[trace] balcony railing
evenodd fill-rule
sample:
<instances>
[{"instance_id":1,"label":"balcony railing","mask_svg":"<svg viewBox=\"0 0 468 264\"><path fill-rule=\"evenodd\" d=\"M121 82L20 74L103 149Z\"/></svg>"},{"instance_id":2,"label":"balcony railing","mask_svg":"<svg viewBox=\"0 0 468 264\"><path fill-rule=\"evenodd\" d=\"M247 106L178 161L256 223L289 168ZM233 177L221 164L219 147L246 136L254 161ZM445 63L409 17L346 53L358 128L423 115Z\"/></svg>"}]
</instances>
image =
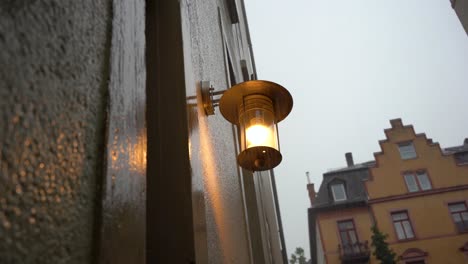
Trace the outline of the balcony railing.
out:
<instances>
[{"instance_id":1,"label":"balcony railing","mask_svg":"<svg viewBox=\"0 0 468 264\"><path fill-rule=\"evenodd\" d=\"M365 242L358 242L351 244L347 244L339 245L338 248L339 249L341 262L344 264L368 263L370 256L370 250L368 245L368 241L363 241Z\"/></svg>"}]
</instances>

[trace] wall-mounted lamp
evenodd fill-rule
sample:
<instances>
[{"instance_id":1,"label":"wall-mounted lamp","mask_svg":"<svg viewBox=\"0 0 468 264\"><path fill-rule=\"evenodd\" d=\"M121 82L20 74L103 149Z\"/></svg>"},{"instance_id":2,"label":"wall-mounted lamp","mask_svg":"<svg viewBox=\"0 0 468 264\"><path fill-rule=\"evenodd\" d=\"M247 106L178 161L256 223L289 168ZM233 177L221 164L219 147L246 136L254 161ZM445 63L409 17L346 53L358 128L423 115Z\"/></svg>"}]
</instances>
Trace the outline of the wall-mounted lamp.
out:
<instances>
[{"instance_id":1,"label":"wall-mounted lamp","mask_svg":"<svg viewBox=\"0 0 468 264\"><path fill-rule=\"evenodd\" d=\"M214 107L219 103L219 107L222 115L230 122L238 126L240 133L241 152L237 158L239 165L244 168L253 171L262 171L271 169L275 167L281 162L282 158L280 151L277 123L284 119L292 111L293 101L291 95L285 88L278 84L267 81L253 80L255 81L248 81L235 85L226 91L214 92L214 90L208 82L202 82L202 98L205 111L207 115L214 114ZM222 94L223 93L222 97L218 100L214 99L214 95Z\"/></svg>"}]
</instances>

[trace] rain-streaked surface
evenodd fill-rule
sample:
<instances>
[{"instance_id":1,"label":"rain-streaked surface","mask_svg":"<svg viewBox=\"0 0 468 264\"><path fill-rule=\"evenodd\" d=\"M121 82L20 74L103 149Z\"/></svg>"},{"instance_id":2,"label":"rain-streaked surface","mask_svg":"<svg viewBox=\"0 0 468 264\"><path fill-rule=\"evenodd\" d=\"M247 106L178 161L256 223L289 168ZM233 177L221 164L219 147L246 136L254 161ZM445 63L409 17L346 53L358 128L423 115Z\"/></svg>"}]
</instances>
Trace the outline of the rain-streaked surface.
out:
<instances>
[{"instance_id":1,"label":"rain-streaked surface","mask_svg":"<svg viewBox=\"0 0 468 264\"><path fill-rule=\"evenodd\" d=\"M102 148L104 137L105 108L107 85L108 50L110 46L108 30L111 23L110 1L92 1L75 2L29 1L9 1L0 3L0 119L0 238L0 263L90 263L92 259L95 209L101 198L96 192L102 173Z\"/></svg>"},{"instance_id":2,"label":"rain-streaked surface","mask_svg":"<svg viewBox=\"0 0 468 264\"><path fill-rule=\"evenodd\" d=\"M197 107L188 110L190 129L189 142L191 162L195 227L195 237L197 253L197 261L210 259L208 263L249 263L249 248L240 181L240 177L236 161L236 151L232 125L223 118L217 108L215 116L206 116L200 102ZM210 80L217 90L225 90L228 86L226 71L226 64L223 48L225 44L220 37L221 32L219 23L212 23L218 20L218 12L214 5L206 5L197 0L189 3L183 2L182 6L183 30L184 38L190 41L184 43L186 78L187 96L197 95L200 80ZM237 52L231 35L227 33L228 39L228 45ZM223 23L229 23L223 12Z\"/></svg>"},{"instance_id":3,"label":"rain-streaked surface","mask_svg":"<svg viewBox=\"0 0 468 264\"><path fill-rule=\"evenodd\" d=\"M202 107L200 88L200 81L210 81L217 92L231 87L230 82L237 83L244 79L240 65L241 60L247 60L249 73L253 72L246 32L244 18L240 12L239 24L231 24L226 6L219 7L204 1L182 2L182 15L184 42L186 93L189 98L197 98L188 100L189 154L192 173L192 192L197 263L251 263L255 259L259 263L279 262L281 258L277 222L268 171L257 175L256 180L248 179L255 184L250 191L245 189L244 177L253 177L250 173L243 174L236 162L238 152L236 128L221 115L217 107L213 116L206 116ZM233 73L229 73L228 55L233 67ZM256 203L246 205L247 195L254 196L248 203ZM247 207L256 208L248 217ZM255 252L251 252L253 243L257 247ZM253 229L257 233L250 233L249 226Z\"/></svg>"},{"instance_id":4,"label":"rain-streaked surface","mask_svg":"<svg viewBox=\"0 0 468 264\"><path fill-rule=\"evenodd\" d=\"M107 128L106 157L107 161L103 189L101 244L100 261L114 263L144 263L146 258L145 254L146 210L146 164L147 142L145 114L146 102L145 38L144 29L145 21L143 0L137 1L114 1L113 11L112 45L110 63L109 106Z\"/></svg>"}]
</instances>

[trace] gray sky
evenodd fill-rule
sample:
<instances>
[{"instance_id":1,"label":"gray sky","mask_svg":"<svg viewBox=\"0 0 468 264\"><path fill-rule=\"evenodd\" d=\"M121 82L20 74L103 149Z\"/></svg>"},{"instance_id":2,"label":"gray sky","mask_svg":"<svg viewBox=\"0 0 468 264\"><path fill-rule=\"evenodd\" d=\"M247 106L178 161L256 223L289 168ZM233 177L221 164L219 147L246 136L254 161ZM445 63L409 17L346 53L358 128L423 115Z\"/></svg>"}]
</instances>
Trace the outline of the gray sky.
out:
<instances>
[{"instance_id":1,"label":"gray sky","mask_svg":"<svg viewBox=\"0 0 468 264\"><path fill-rule=\"evenodd\" d=\"M380 150L378 141L385 138L383 129L391 127L388 120L401 117L404 124L413 124L417 133L425 132L427 136L445 147L461 145L464 138L468 136L468 38L448 0L388 0L384 1L346 0L245 0L259 79L274 81L286 87L294 97L294 107L289 117L279 124L280 141L283 161L275 170L287 247L289 256L297 246L302 246L309 257L307 210L310 204L307 196L305 171L310 171L312 181L319 187L323 173L332 168L345 166L344 152L353 152L355 163L373 160L373 153Z\"/></svg>"}]
</instances>

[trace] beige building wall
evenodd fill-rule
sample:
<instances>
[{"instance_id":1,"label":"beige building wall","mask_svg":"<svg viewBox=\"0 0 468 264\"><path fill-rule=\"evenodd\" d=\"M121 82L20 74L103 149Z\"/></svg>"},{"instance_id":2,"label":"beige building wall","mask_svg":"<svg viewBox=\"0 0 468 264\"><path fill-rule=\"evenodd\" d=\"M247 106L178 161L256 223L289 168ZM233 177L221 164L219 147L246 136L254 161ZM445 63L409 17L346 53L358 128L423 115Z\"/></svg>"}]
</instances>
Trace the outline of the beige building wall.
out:
<instances>
[{"instance_id":1,"label":"beige building wall","mask_svg":"<svg viewBox=\"0 0 468 264\"><path fill-rule=\"evenodd\" d=\"M384 230L389 236L387 240L393 250L400 256L408 249L413 248L418 248L429 253L427 257L427 263L464 263L464 254L458 250L468 241L468 234L458 232L448 209L448 203L453 202L468 201L468 190L443 193L438 195L417 197L409 199L373 204L372 207L373 212L377 219L380 230ZM404 242L398 241L390 214L395 211L407 210L416 239Z\"/></svg>"},{"instance_id":2,"label":"beige building wall","mask_svg":"<svg viewBox=\"0 0 468 264\"><path fill-rule=\"evenodd\" d=\"M324 264L326 263L323 246L322 241L322 236L321 238L318 222L316 225L316 239L317 249L316 253L317 257L317 264Z\"/></svg>"},{"instance_id":3,"label":"beige building wall","mask_svg":"<svg viewBox=\"0 0 468 264\"><path fill-rule=\"evenodd\" d=\"M320 236L323 249L323 253L326 263L331 264L341 264L340 254L338 247L341 243L340 235L338 229L338 221L347 220L353 220L356 229L356 233L360 242L368 241L370 247L371 239L371 232L370 228L372 225L372 220L368 207L358 207L356 208L339 210L319 213L317 217L317 224Z\"/></svg>"},{"instance_id":4,"label":"beige building wall","mask_svg":"<svg viewBox=\"0 0 468 264\"><path fill-rule=\"evenodd\" d=\"M377 165L371 169L371 179L365 183L370 199L375 199L407 194L408 192L403 176L404 171L426 170L431 181L433 189L442 188L459 185L464 185L468 184L468 177L464 177L468 174L468 166L456 166L454 157L449 155L443 155L440 146L429 141L425 134L415 134L413 126L403 126L400 120L394 120L392 124L392 129L385 130L387 139L380 142L382 151L375 154ZM416 150L417 158L405 160L401 159L398 148L398 143L405 142L412 141Z\"/></svg>"}]
</instances>

